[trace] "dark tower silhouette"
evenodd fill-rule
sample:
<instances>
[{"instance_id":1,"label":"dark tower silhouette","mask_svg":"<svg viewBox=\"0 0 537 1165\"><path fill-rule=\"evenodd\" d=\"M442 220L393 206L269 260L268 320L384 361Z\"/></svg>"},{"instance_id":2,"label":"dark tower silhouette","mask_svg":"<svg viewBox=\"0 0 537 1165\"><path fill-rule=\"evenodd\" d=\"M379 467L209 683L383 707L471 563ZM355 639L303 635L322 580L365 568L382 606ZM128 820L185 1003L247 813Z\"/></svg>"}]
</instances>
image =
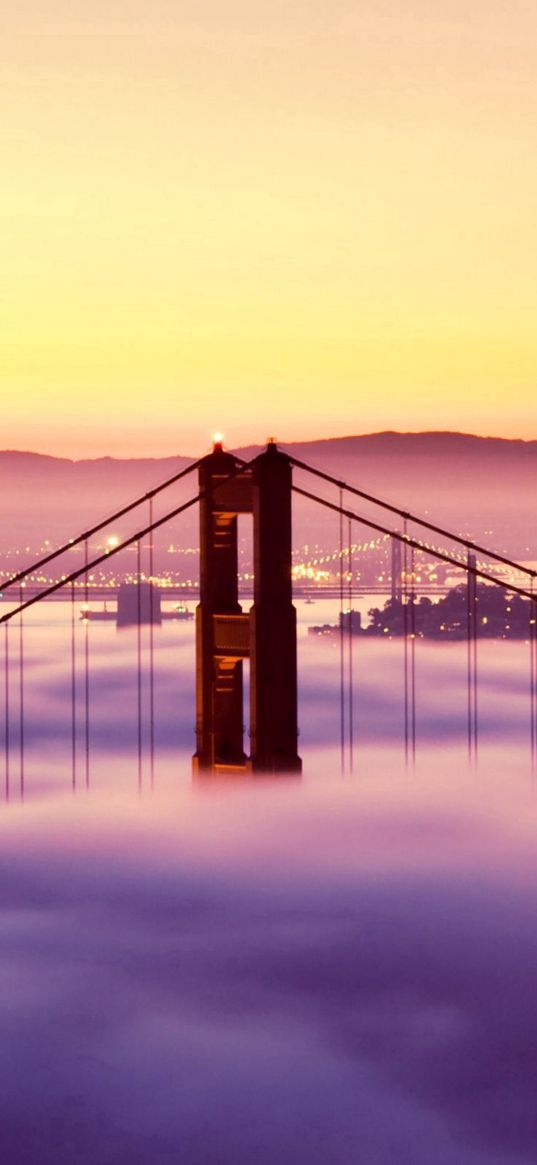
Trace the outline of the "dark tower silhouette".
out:
<instances>
[{"instance_id":1,"label":"dark tower silhouette","mask_svg":"<svg viewBox=\"0 0 537 1165\"><path fill-rule=\"evenodd\" d=\"M301 771L297 748L296 614L292 602L291 561L291 466L288 458L271 443L247 470L217 442L200 467L200 602L196 614L197 746L193 765L199 770L252 769L256 771ZM242 612L238 599L237 514L254 513L254 605L249 615ZM243 659L251 657L251 757L245 756L243 736Z\"/></svg>"},{"instance_id":2,"label":"dark tower silhouette","mask_svg":"<svg viewBox=\"0 0 537 1165\"><path fill-rule=\"evenodd\" d=\"M254 561L254 603L251 613L251 746L252 768L263 771L301 770L301 763L297 754L297 679L296 612L292 602L292 572L291 505L292 471L289 459L271 442L264 453L258 457L253 467Z\"/></svg>"}]
</instances>

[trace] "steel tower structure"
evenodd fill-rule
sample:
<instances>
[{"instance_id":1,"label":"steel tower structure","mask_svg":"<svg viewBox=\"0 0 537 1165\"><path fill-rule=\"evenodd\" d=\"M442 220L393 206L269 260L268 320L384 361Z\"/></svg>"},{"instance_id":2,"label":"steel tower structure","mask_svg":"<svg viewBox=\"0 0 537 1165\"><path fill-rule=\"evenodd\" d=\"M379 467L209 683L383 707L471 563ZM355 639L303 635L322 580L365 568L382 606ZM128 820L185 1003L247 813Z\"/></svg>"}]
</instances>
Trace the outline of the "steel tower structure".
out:
<instances>
[{"instance_id":1,"label":"steel tower structure","mask_svg":"<svg viewBox=\"0 0 537 1165\"><path fill-rule=\"evenodd\" d=\"M211 453L200 463L200 602L196 612L196 750L193 761L196 771L250 770L261 772L301 772L297 746L297 679L296 612L292 602L291 551L291 511L292 467L289 459L272 441L247 469L217 441ZM253 514L254 576L254 603L249 613L242 612L238 595L238 554L237 521L239 514ZM243 660L250 659L250 757L245 754L243 723Z\"/></svg>"}]
</instances>

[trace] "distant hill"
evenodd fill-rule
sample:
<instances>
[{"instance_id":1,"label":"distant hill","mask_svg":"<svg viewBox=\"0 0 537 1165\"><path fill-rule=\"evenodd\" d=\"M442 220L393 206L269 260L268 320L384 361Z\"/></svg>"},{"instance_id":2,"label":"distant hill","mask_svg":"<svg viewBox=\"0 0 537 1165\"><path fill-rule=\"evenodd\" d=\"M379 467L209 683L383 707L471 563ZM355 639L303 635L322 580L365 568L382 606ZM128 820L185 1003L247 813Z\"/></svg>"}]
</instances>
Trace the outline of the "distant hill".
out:
<instances>
[{"instance_id":1,"label":"distant hill","mask_svg":"<svg viewBox=\"0 0 537 1165\"><path fill-rule=\"evenodd\" d=\"M444 432L408 433L386 432L280 446L295 456L383 498L447 524L459 532L486 539L492 546L522 558L537 557L536 519L537 487L537 441L507 440ZM0 538L0 548L41 544L46 537L53 544L74 534L92 521L106 515L189 464L190 459L180 456L162 459L102 459L74 461L24 452L0 451L0 485L3 502ZM295 513L295 541L319 542L334 547L337 541L337 519L298 498ZM173 537L193 544L197 541L195 512L173 526ZM155 503L159 513L192 493L192 482L175 487L169 501ZM298 471L295 476L315 492L334 498L335 490ZM259 446L237 450L248 460L259 451ZM352 507L367 515L375 512L354 499ZM120 534L136 528L136 523L122 522Z\"/></svg>"},{"instance_id":2,"label":"distant hill","mask_svg":"<svg viewBox=\"0 0 537 1165\"><path fill-rule=\"evenodd\" d=\"M519 557L537 556L535 509L537 501L537 442L479 437L451 432L400 433L387 432L365 436L313 442L288 448L297 456L335 474L384 499L448 525L458 532L486 538L487 543Z\"/></svg>"},{"instance_id":3,"label":"distant hill","mask_svg":"<svg viewBox=\"0 0 537 1165\"><path fill-rule=\"evenodd\" d=\"M124 459L105 458L75 461L27 452L0 451L0 488L4 503L0 531L0 551L8 546L30 544L34 546L47 539L54 544L69 537L109 514L190 464L191 459L181 456L163 459ZM121 532L134 528L128 523L121 527ZM137 525L142 522L138 513Z\"/></svg>"}]
</instances>

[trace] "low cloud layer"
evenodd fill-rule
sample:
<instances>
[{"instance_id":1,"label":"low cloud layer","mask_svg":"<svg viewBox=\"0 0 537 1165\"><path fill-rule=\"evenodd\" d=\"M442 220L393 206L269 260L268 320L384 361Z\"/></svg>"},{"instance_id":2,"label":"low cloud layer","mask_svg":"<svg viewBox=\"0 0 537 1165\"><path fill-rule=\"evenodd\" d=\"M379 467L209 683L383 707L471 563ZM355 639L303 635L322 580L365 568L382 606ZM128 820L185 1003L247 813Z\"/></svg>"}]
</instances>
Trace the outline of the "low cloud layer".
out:
<instances>
[{"instance_id":1,"label":"low cloud layer","mask_svg":"<svg viewBox=\"0 0 537 1165\"><path fill-rule=\"evenodd\" d=\"M337 750L337 661L326 644L314 645L302 676L305 770L303 781L192 784L189 772L191 645L186 637L168 637L159 651L157 678L160 694L158 731L165 746L152 792L145 775L140 796L136 790L133 644L128 637L94 642L92 661L92 764L95 783L74 798L69 789L68 678L45 649L28 664L28 691L40 696L28 704L28 800L3 805L0 892L1 1115L3 1158L12 1165L146 1165L149 1161L212 1165L286 1164L303 1165L531 1165L537 1141L534 1083L537 1065L535 808L522 734L524 687L510 648L483 680L493 759L476 775L463 770L464 745L448 726L459 697L457 655L423 655L422 709L430 724L416 773L404 772L398 731L381 684L391 653L373 650L359 682L358 722L372 729L353 778L340 779ZM502 748L494 719L508 723Z\"/></svg>"}]
</instances>

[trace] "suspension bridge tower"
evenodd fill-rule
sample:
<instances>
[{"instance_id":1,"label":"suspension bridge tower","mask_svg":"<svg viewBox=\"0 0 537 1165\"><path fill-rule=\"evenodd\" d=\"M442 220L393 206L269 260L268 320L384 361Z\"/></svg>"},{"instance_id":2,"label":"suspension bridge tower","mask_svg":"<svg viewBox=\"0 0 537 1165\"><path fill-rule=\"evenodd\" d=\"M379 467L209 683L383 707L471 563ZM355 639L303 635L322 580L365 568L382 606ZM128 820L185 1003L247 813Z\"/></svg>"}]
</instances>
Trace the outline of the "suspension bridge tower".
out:
<instances>
[{"instance_id":1,"label":"suspension bridge tower","mask_svg":"<svg viewBox=\"0 0 537 1165\"><path fill-rule=\"evenodd\" d=\"M196 751L192 762L196 771L215 771L300 772L302 762L298 756L296 614L292 601L291 547L291 507L292 469L289 459L272 443L247 469L217 441L211 453L200 464L200 601L196 615ZM247 614L241 610L238 593L238 518L240 514L253 514L254 580L254 605ZM250 757L244 752L243 706L243 660L250 660Z\"/></svg>"}]
</instances>

